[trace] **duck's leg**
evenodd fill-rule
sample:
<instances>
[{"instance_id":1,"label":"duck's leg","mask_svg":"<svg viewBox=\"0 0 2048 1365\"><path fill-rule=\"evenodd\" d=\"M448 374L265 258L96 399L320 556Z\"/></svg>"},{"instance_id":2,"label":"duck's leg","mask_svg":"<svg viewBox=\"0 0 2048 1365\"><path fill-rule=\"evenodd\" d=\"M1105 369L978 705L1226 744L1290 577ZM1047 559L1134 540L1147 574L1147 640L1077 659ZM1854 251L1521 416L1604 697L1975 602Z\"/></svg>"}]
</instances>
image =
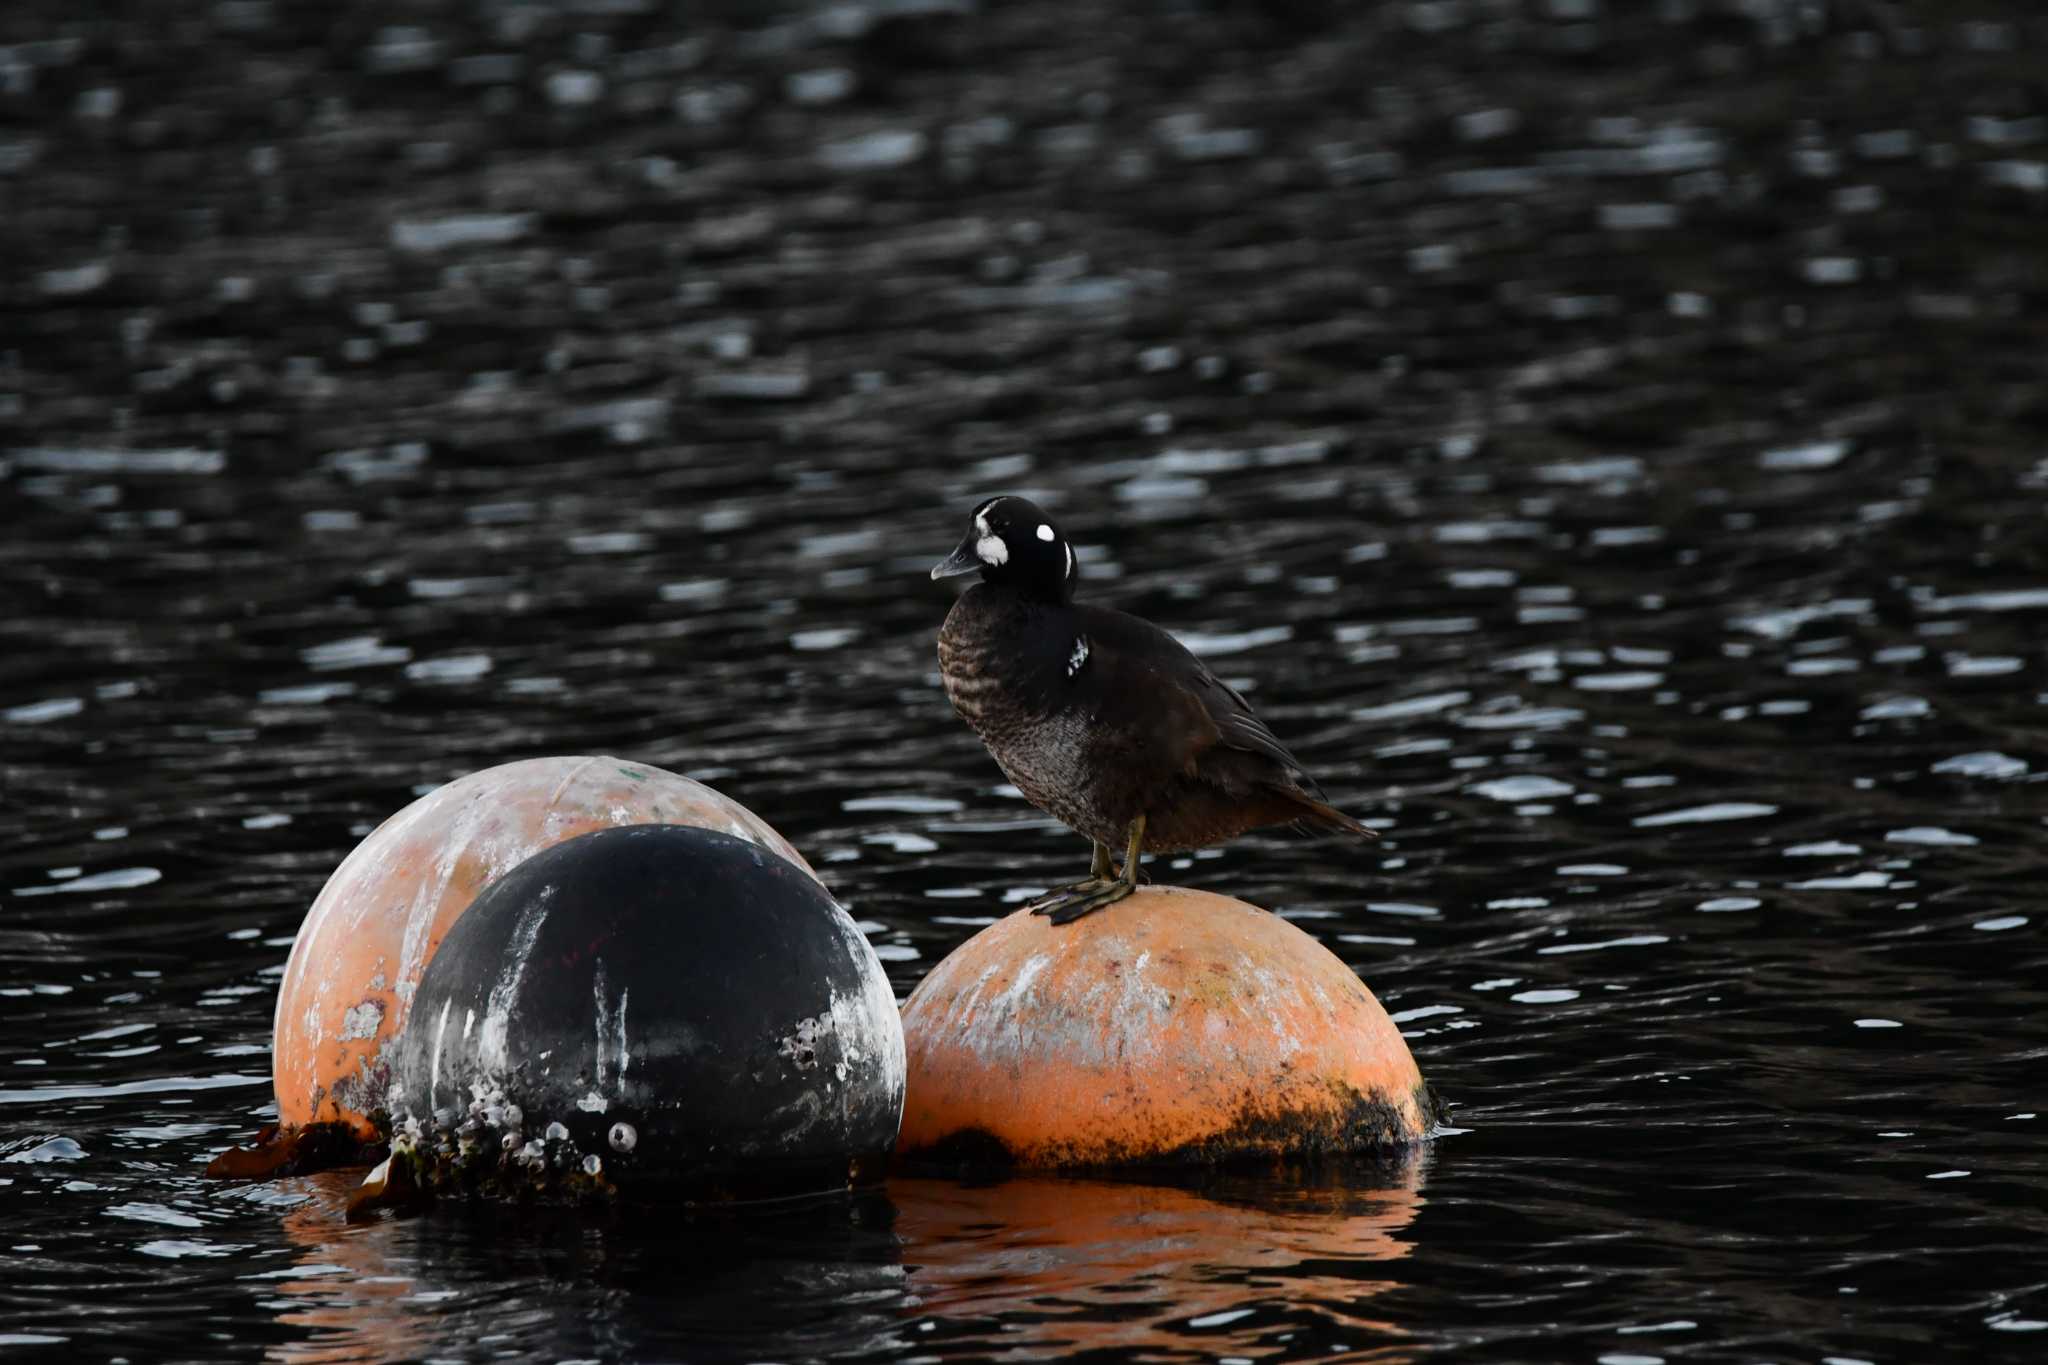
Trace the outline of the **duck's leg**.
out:
<instances>
[{"instance_id":1,"label":"duck's leg","mask_svg":"<svg viewBox=\"0 0 2048 1365\"><path fill-rule=\"evenodd\" d=\"M1141 815L1131 823L1125 858L1121 874L1099 889L1081 895L1069 897L1059 904L1038 912L1048 914L1053 925L1065 924L1101 909L1133 894L1139 885L1141 851L1146 819Z\"/></svg>"},{"instance_id":2,"label":"duck's leg","mask_svg":"<svg viewBox=\"0 0 2048 1365\"><path fill-rule=\"evenodd\" d=\"M1028 904L1026 908L1032 913L1042 915L1050 913L1072 900L1098 892L1112 884L1112 867L1110 850L1099 841L1092 841L1091 875L1082 881L1055 888Z\"/></svg>"}]
</instances>

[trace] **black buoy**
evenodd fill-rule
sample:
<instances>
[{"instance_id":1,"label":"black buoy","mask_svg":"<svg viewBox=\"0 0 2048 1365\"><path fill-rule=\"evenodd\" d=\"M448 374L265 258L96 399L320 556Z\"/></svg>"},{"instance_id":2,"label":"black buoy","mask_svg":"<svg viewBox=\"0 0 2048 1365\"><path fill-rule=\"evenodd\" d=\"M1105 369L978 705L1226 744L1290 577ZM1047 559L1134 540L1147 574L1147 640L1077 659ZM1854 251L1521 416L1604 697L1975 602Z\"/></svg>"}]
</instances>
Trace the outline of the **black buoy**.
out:
<instances>
[{"instance_id":1,"label":"black buoy","mask_svg":"<svg viewBox=\"0 0 2048 1365\"><path fill-rule=\"evenodd\" d=\"M524 1198L744 1198L823 1190L879 1179L896 1137L904 1099L904 1046L897 1006L878 959L853 921L805 870L749 841L692 826L644 825L602 829L547 848L490 885L458 920L423 973L392 1073L393 1179L432 1191Z\"/></svg>"}]
</instances>

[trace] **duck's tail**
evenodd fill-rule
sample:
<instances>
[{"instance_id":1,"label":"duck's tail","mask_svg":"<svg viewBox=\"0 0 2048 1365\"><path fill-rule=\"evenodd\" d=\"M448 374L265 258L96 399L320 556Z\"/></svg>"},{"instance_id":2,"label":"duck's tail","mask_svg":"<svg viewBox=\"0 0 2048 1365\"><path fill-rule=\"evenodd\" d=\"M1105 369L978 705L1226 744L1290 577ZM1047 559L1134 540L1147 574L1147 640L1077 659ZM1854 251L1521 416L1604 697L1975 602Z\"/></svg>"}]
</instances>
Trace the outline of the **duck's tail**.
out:
<instances>
[{"instance_id":1,"label":"duck's tail","mask_svg":"<svg viewBox=\"0 0 2048 1365\"><path fill-rule=\"evenodd\" d=\"M1375 840L1379 837L1378 833L1342 811L1323 801L1303 796L1296 796L1295 800L1304 813L1292 824L1295 829L1305 834L1323 830L1342 832L1362 839Z\"/></svg>"}]
</instances>

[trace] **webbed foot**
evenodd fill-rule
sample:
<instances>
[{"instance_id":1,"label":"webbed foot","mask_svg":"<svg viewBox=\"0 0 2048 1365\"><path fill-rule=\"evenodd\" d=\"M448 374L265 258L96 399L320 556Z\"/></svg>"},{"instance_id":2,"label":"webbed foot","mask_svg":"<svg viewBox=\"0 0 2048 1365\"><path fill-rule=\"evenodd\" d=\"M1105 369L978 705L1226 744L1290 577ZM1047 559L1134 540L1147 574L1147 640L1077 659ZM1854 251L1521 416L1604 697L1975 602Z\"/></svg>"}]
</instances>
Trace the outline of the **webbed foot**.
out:
<instances>
[{"instance_id":1,"label":"webbed foot","mask_svg":"<svg viewBox=\"0 0 2048 1365\"><path fill-rule=\"evenodd\" d=\"M1133 895L1143 876L1139 863L1146 817L1140 816L1129 827L1125 858L1121 873L1109 877L1109 852L1102 844L1096 844L1095 874L1089 881L1062 888L1031 904L1032 913L1047 915L1053 925L1066 924Z\"/></svg>"},{"instance_id":2,"label":"webbed foot","mask_svg":"<svg viewBox=\"0 0 2048 1365\"><path fill-rule=\"evenodd\" d=\"M1053 925L1063 925L1099 910L1133 894L1136 888L1131 882L1120 878L1108 882L1092 893L1071 898L1059 905L1040 912L1046 913Z\"/></svg>"},{"instance_id":3,"label":"webbed foot","mask_svg":"<svg viewBox=\"0 0 2048 1365\"><path fill-rule=\"evenodd\" d=\"M1035 915L1053 915L1067 904L1084 899L1116 883L1116 878L1096 876L1071 884L1055 888L1027 904L1025 908ZM1064 922L1055 917L1054 923Z\"/></svg>"}]
</instances>

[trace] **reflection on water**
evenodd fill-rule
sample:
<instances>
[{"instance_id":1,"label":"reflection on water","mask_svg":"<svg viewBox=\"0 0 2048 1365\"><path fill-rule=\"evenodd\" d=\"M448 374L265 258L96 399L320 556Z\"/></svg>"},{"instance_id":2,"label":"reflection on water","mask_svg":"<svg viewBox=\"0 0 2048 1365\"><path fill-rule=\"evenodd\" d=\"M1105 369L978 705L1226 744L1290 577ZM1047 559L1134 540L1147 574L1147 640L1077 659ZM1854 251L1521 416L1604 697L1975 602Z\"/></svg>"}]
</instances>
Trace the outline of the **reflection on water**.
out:
<instances>
[{"instance_id":1,"label":"reflection on water","mask_svg":"<svg viewBox=\"0 0 2048 1365\"><path fill-rule=\"evenodd\" d=\"M906 1277L889 1224L894 1212L881 1196L818 1199L727 1214L637 1214L619 1217L439 1208L423 1218L350 1226L340 1220L349 1182L337 1175L312 1181L314 1198L283 1220L293 1264L266 1276L257 1306L294 1331L268 1353L291 1363L419 1360L450 1349L504 1349L553 1359L726 1355L763 1357L885 1352L905 1345Z\"/></svg>"},{"instance_id":2,"label":"reflection on water","mask_svg":"<svg viewBox=\"0 0 2048 1365\"><path fill-rule=\"evenodd\" d=\"M1329 1179L1235 1180L1196 1192L1171 1186L1035 1179L980 1186L928 1180L898 1180L889 1186L917 1310L951 1324L999 1330L1006 1349L1028 1355L1105 1351L1153 1359L1206 1358L1216 1349L1372 1350L1374 1360L1405 1358L1382 1349L1409 1335L1374 1312L1373 1299L1389 1287L1381 1265L1410 1253L1406 1232L1421 1203L1423 1157Z\"/></svg>"},{"instance_id":3,"label":"reflection on water","mask_svg":"<svg viewBox=\"0 0 2048 1365\"><path fill-rule=\"evenodd\" d=\"M1452 1353L1483 1360L2024 1358L2048 1329L2041 1166L2048 574L2040 373L2041 35L2028 7L1424 2L1370 6L830 5L481 5L362 21L256 0L198 6L139 41L122 15L25 0L0 10L0 612L0 1351L153 1358L976 1358L1126 1348L1205 1359ZM534 1222L460 1211L346 1228L334 1179L232 1189L198 1178L206 1157L269 1117L270 1004L303 909L354 841L421 791L488 764L546 754L617 752L712 781L777 824L862 922L900 995L975 928L1070 872L1074 840L1019 799L944 704L932 646L948 597L924 577L973 500L1007 488L1043 501L1077 539L1087 595L1181 631L1383 839L1369 851L1260 834L1153 869L1290 916L1361 971L1466 1129L1417 1168L1172 1186L900 1181L882 1199L662 1227Z\"/></svg>"},{"instance_id":4,"label":"reflection on water","mask_svg":"<svg viewBox=\"0 0 2048 1365\"><path fill-rule=\"evenodd\" d=\"M515 1343L524 1354L857 1355L941 1345L1035 1356L1098 1350L1166 1359L1208 1358L1216 1349L1354 1350L1402 1360L1408 1332L1374 1313L1374 1299L1389 1287L1385 1264L1407 1256L1427 1159L1414 1157L1318 1174L1216 1177L1199 1188L1043 1177L977 1185L919 1178L892 1180L884 1194L720 1217L512 1219L443 1208L417 1221L350 1226L339 1219L352 1178L334 1174L291 1183L309 1197L281 1218L291 1264L241 1278L259 1307L293 1332L268 1354L296 1365L423 1359L452 1343Z\"/></svg>"},{"instance_id":5,"label":"reflection on water","mask_svg":"<svg viewBox=\"0 0 2048 1365\"><path fill-rule=\"evenodd\" d=\"M292 1251L290 1265L261 1273L259 1306L295 1332L268 1353L272 1358L312 1365L427 1358L444 1338L420 1309L455 1297L454 1291L420 1283L417 1258L398 1259L392 1228L350 1226L340 1217L357 1178L353 1172L331 1172L289 1183L304 1188L310 1197L282 1217L281 1230Z\"/></svg>"}]
</instances>

